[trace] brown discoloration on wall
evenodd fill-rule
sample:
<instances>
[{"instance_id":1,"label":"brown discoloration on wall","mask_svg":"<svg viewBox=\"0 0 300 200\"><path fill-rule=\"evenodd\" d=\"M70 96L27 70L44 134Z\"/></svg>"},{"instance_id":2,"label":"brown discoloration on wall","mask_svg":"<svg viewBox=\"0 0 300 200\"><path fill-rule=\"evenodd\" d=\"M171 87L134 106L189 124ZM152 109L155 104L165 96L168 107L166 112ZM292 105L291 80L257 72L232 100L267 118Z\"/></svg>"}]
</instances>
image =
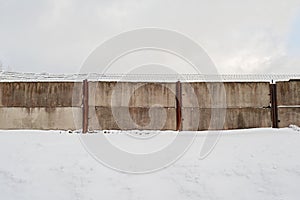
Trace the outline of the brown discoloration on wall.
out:
<instances>
[{"instance_id":1,"label":"brown discoloration on wall","mask_svg":"<svg viewBox=\"0 0 300 200\"><path fill-rule=\"evenodd\" d=\"M0 125L1 129L29 129L52 130L72 130L79 129L78 124L82 123L81 122L81 108L69 107L59 107L46 111L47 108L35 107L37 108L21 107L0 107Z\"/></svg>"},{"instance_id":2,"label":"brown discoloration on wall","mask_svg":"<svg viewBox=\"0 0 300 200\"><path fill-rule=\"evenodd\" d=\"M226 121L224 125L224 129L233 129L252 128L271 127L271 122L270 109L250 108L245 108L241 109L228 109L226 112Z\"/></svg>"},{"instance_id":3,"label":"brown discoloration on wall","mask_svg":"<svg viewBox=\"0 0 300 200\"><path fill-rule=\"evenodd\" d=\"M104 106L108 107L114 105L112 106L145 107L150 107L155 104L158 104L164 107L176 107L175 96L175 83L146 83L124 82L89 82L89 95L90 93L89 104L91 106ZM112 95L114 90L117 91L114 95L112 100Z\"/></svg>"},{"instance_id":4,"label":"brown discoloration on wall","mask_svg":"<svg viewBox=\"0 0 300 200\"><path fill-rule=\"evenodd\" d=\"M89 81L89 100L88 104L91 106L110 106L111 104L111 96L114 88L117 83L118 82L95 82L91 81L90 83Z\"/></svg>"},{"instance_id":5,"label":"brown discoloration on wall","mask_svg":"<svg viewBox=\"0 0 300 200\"><path fill-rule=\"evenodd\" d=\"M277 87L277 101L279 106L284 105L300 105L300 81L289 81L287 82L278 82L276 83Z\"/></svg>"},{"instance_id":6,"label":"brown discoloration on wall","mask_svg":"<svg viewBox=\"0 0 300 200\"><path fill-rule=\"evenodd\" d=\"M176 105L175 90L175 83L146 83L124 82L90 82L89 86L90 99L89 97L90 113L90 124L89 129L146 129L151 129L176 130L176 114L175 109ZM166 124L162 127L158 127L162 120L162 113L164 110L167 114ZM152 114L152 119L158 121L154 125L150 123L150 113ZM113 115L111 107L115 108L117 117ZM149 113L150 108L158 105L162 107L152 108ZM119 128L118 123L120 123L125 125ZM129 114L127 115L125 110L129 110Z\"/></svg>"},{"instance_id":7,"label":"brown discoloration on wall","mask_svg":"<svg viewBox=\"0 0 300 200\"><path fill-rule=\"evenodd\" d=\"M226 102L226 107L232 108L247 107L264 107L269 106L270 101L269 92L269 83L263 82L237 82L233 83L229 82L221 83L210 83L201 82L197 83L182 83L182 95L183 103L184 107L196 107L205 108L218 107L223 106ZM215 95L219 95L222 91L223 85L226 92L226 98L222 99L216 99ZM198 99L193 98L194 93ZM214 97L214 104L211 102Z\"/></svg>"},{"instance_id":8,"label":"brown discoloration on wall","mask_svg":"<svg viewBox=\"0 0 300 200\"><path fill-rule=\"evenodd\" d=\"M176 130L175 108L154 108L152 110L152 119L162 122L163 121L161 113L162 109L166 112L167 116L166 121L163 127L158 128L154 127L146 127L150 124L150 119L149 108L137 107L115 107L115 117L111 107L90 107L90 117L89 130L101 129L99 130L108 129L113 129L117 130L122 129L126 130L135 129L143 129L147 130L151 129L172 130ZM123 127L117 124L123 123ZM129 112L129 116L125 113ZM131 119L133 122L135 123L131 123ZM134 125L136 122L137 126ZM157 123L154 124L157 125Z\"/></svg>"},{"instance_id":9,"label":"brown discoloration on wall","mask_svg":"<svg viewBox=\"0 0 300 200\"><path fill-rule=\"evenodd\" d=\"M300 107L297 107L281 108L282 107L278 108L279 120L279 128L287 127L291 124L300 126Z\"/></svg>"},{"instance_id":10,"label":"brown discoloration on wall","mask_svg":"<svg viewBox=\"0 0 300 200\"><path fill-rule=\"evenodd\" d=\"M62 107L81 106L81 97L82 93L81 84L83 83L63 82L0 82L0 95L1 99L0 106L7 107Z\"/></svg>"},{"instance_id":11,"label":"brown discoloration on wall","mask_svg":"<svg viewBox=\"0 0 300 200\"><path fill-rule=\"evenodd\" d=\"M183 108L183 130L193 131L200 130L208 130L233 129L248 128L271 127L271 122L270 109L252 108L230 108L226 109L226 114L224 115L225 121L224 126L219 126L222 125L222 114L218 115L218 114L225 110L220 109L200 108ZM211 116L214 111L215 115L212 119ZM199 118L197 116L199 112ZM196 127L198 122L198 128Z\"/></svg>"},{"instance_id":12,"label":"brown discoloration on wall","mask_svg":"<svg viewBox=\"0 0 300 200\"><path fill-rule=\"evenodd\" d=\"M214 130L219 129L234 129L247 128L266 127L270 127L271 125L270 109L264 109L270 105L270 96L269 83L263 82L240 82L234 83L230 82L220 83L207 83L202 82L198 83L182 83L183 93L183 130L206 130L210 129ZM224 124L220 120L223 115L225 119ZM225 90L226 96L219 95ZM226 114L221 114L226 111Z\"/></svg>"},{"instance_id":13,"label":"brown discoloration on wall","mask_svg":"<svg viewBox=\"0 0 300 200\"><path fill-rule=\"evenodd\" d=\"M74 82L0 82L0 128L5 129L41 129L45 130L56 129L66 130L69 129L73 130L81 128L78 124L81 120L80 112L81 114L81 99L82 91L80 82L72 83Z\"/></svg>"},{"instance_id":14,"label":"brown discoloration on wall","mask_svg":"<svg viewBox=\"0 0 300 200\"><path fill-rule=\"evenodd\" d=\"M248 83L237 82L239 83L196 83L182 83L182 130L232 129L264 127L271 127L270 108L265 108L270 106L269 83L256 82ZM89 129L120 129L117 122L121 122L126 125L121 129L145 129L176 130L176 83L147 83L125 82L120 83L114 82L89 82ZM0 87L0 129L77 129L82 128L82 83L62 82L1 82ZM279 107L279 127L285 127L291 124L300 124L300 108L294 105L300 105L300 81L277 82L278 105L286 106L287 108ZM223 85L226 92L226 103L224 106L221 98L216 98L222 91ZM215 124L223 111L226 111L224 124ZM155 126L163 121L164 111L166 112L166 122L161 127ZM112 98L112 93L117 85L121 90ZM112 105L116 110L115 117L112 112ZM151 124L150 118L154 120L155 124ZM131 124L131 119L138 125ZM216 104L211 104L213 99ZM196 97L192 95L194 90ZM220 107L218 111L216 107Z\"/></svg>"},{"instance_id":15,"label":"brown discoloration on wall","mask_svg":"<svg viewBox=\"0 0 300 200\"><path fill-rule=\"evenodd\" d=\"M300 82L299 80L297 82L296 80L292 81L276 82L277 88L277 103L279 107L278 110L279 128L286 127L287 127L291 124L300 125Z\"/></svg>"},{"instance_id":16,"label":"brown discoloration on wall","mask_svg":"<svg viewBox=\"0 0 300 200\"><path fill-rule=\"evenodd\" d=\"M176 105L175 99L175 95L174 91L171 90L172 88L174 90L174 84L169 84L169 89L167 85L168 84L152 83L147 83L143 85L140 85L133 93L129 102L129 107L149 107L156 104L160 105L164 107L175 107ZM120 104L122 104L121 101Z\"/></svg>"}]
</instances>

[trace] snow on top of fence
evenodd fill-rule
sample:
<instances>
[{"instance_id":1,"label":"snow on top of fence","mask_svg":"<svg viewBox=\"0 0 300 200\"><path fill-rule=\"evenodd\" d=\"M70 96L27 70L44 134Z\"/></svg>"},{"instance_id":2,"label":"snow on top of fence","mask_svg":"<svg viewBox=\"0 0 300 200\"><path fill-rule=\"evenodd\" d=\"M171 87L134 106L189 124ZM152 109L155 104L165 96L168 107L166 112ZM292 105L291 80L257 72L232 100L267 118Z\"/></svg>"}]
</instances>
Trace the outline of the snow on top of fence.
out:
<instances>
[{"instance_id":1,"label":"snow on top of fence","mask_svg":"<svg viewBox=\"0 0 300 200\"><path fill-rule=\"evenodd\" d=\"M201 82L218 81L216 82L245 81L249 82L256 81L270 82L273 81L287 81L292 79L296 79L300 80L300 74L224 74L220 75L194 74L99 74L95 73L85 74L61 74L39 73L26 73L16 72L0 71L0 82L21 81L81 81L85 79L92 81L128 81L151 82L169 82L180 81L184 82L186 81L193 82L197 81Z\"/></svg>"}]
</instances>

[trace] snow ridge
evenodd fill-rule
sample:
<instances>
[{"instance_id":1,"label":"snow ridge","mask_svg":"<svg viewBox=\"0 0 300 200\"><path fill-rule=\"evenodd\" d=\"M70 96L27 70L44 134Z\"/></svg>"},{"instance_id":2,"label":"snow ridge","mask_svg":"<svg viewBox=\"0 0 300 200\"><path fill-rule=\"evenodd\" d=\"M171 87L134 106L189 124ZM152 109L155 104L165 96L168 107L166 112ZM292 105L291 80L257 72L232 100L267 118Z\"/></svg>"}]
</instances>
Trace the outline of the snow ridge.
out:
<instances>
[{"instance_id":1,"label":"snow ridge","mask_svg":"<svg viewBox=\"0 0 300 200\"><path fill-rule=\"evenodd\" d=\"M289 125L289 128L294 129L292 130L300 132L300 127L299 127L296 125Z\"/></svg>"}]
</instances>

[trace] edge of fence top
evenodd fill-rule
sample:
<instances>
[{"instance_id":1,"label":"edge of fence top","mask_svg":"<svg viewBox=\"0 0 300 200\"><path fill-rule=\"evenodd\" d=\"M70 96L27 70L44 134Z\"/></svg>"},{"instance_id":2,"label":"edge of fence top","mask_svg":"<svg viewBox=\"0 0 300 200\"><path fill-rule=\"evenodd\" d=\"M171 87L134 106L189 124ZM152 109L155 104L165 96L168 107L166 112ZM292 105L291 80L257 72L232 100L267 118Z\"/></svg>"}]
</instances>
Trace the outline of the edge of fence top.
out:
<instances>
[{"instance_id":1,"label":"edge of fence top","mask_svg":"<svg viewBox=\"0 0 300 200\"><path fill-rule=\"evenodd\" d=\"M89 81L120 81L120 77L124 82L155 82L159 83L162 82L164 83L181 81L182 82L272 82L273 79L275 82L282 81L300 81L300 74L223 74L219 75L209 74L98 74L94 73L84 74L61 74L39 73L30 73L12 72L0 71L0 82L80 82L86 79Z\"/></svg>"}]
</instances>

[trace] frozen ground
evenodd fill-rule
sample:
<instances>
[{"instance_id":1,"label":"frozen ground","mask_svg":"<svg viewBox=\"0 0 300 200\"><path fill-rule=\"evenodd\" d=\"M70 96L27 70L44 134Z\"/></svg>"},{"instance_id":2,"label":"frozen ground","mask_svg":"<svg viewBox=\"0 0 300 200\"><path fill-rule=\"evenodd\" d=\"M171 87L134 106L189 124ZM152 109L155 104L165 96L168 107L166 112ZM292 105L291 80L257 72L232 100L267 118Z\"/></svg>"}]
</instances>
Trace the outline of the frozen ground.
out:
<instances>
[{"instance_id":1,"label":"frozen ground","mask_svg":"<svg viewBox=\"0 0 300 200\"><path fill-rule=\"evenodd\" d=\"M126 174L114 171L100 164L87 153L81 144L77 134L55 131L0 131L0 199L7 200L30 200L41 199L45 200L108 199L131 199L135 200L142 199L152 200L157 199L169 200L196 199L247 199L251 200L262 199L276 200L285 199L299 199L300 195L300 133L295 127L280 129L262 129L227 131L223 132L218 144L209 156L203 160L199 160L199 144L205 135L200 134L188 152L178 161L168 168L154 173L139 175Z\"/></svg>"}]
</instances>

